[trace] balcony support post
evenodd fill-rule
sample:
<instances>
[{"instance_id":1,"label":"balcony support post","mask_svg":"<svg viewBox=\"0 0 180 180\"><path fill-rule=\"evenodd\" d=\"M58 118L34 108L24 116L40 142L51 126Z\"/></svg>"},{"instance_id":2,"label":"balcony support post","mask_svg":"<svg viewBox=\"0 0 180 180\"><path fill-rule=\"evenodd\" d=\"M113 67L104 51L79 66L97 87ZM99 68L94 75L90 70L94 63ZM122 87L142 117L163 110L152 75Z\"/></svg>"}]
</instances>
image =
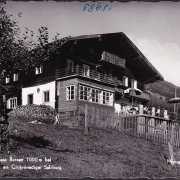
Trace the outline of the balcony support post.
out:
<instances>
[{"instance_id":1,"label":"balcony support post","mask_svg":"<svg viewBox=\"0 0 180 180\"><path fill-rule=\"evenodd\" d=\"M105 82L108 82L107 75L105 72L104 76Z\"/></svg>"},{"instance_id":2,"label":"balcony support post","mask_svg":"<svg viewBox=\"0 0 180 180\"><path fill-rule=\"evenodd\" d=\"M115 77L114 80L114 85L117 86L117 77Z\"/></svg>"},{"instance_id":3,"label":"balcony support post","mask_svg":"<svg viewBox=\"0 0 180 180\"><path fill-rule=\"evenodd\" d=\"M94 70L90 70L92 71L92 78L95 79L95 71Z\"/></svg>"},{"instance_id":4,"label":"balcony support post","mask_svg":"<svg viewBox=\"0 0 180 180\"><path fill-rule=\"evenodd\" d=\"M79 65L76 65L76 74L79 74Z\"/></svg>"}]
</instances>

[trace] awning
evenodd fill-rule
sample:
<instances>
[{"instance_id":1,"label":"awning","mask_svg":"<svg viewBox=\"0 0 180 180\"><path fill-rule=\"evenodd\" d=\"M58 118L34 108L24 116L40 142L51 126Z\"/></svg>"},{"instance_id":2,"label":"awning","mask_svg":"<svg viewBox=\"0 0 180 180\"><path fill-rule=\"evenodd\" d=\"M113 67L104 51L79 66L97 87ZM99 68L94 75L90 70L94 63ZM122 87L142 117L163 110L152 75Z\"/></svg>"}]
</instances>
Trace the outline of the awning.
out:
<instances>
[{"instance_id":1,"label":"awning","mask_svg":"<svg viewBox=\"0 0 180 180\"><path fill-rule=\"evenodd\" d=\"M166 102L169 103L179 103L180 101L180 97L174 97L176 98L172 98L168 101Z\"/></svg>"},{"instance_id":2,"label":"awning","mask_svg":"<svg viewBox=\"0 0 180 180\"><path fill-rule=\"evenodd\" d=\"M135 95L139 95L143 92L139 89L135 88L129 88L125 90L124 91L125 94L130 94L131 92L131 94L135 93Z\"/></svg>"}]
</instances>

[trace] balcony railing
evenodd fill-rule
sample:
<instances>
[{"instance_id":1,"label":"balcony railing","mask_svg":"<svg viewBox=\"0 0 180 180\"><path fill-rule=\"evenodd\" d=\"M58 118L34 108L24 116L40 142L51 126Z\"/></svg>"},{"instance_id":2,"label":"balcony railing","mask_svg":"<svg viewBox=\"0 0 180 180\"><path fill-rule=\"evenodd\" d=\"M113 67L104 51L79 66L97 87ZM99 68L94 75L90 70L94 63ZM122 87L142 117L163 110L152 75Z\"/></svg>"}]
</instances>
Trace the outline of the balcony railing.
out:
<instances>
[{"instance_id":1,"label":"balcony railing","mask_svg":"<svg viewBox=\"0 0 180 180\"><path fill-rule=\"evenodd\" d=\"M63 78L71 76L79 76L84 77L98 81L109 84L116 86L117 86L119 82L120 84L120 82L117 78L107 74L98 72L94 70L90 69L83 69L85 68L78 66L80 65L76 65L75 67L69 69L65 69L57 70L56 74L56 78Z\"/></svg>"}]
</instances>

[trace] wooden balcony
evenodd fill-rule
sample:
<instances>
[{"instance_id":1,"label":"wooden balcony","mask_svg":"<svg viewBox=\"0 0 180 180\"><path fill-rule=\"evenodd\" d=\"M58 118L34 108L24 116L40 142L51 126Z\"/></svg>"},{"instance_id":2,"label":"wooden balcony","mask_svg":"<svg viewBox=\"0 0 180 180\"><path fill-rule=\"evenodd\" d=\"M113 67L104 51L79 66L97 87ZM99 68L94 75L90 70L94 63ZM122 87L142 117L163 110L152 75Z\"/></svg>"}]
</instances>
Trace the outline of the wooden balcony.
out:
<instances>
[{"instance_id":1,"label":"wooden balcony","mask_svg":"<svg viewBox=\"0 0 180 180\"><path fill-rule=\"evenodd\" d=\"M58 79L61 78L65 78L74 76L78 76L90 79L101 82L112 85L117 86L119 82L121 81L116 78L118 77L114 77L104 73L101 73L91 69L86 70L82 67L78 65L77 64L74 68L68 69L63 69L57 70L56 74L56 78Z\"/></svg>"}]
</instances>

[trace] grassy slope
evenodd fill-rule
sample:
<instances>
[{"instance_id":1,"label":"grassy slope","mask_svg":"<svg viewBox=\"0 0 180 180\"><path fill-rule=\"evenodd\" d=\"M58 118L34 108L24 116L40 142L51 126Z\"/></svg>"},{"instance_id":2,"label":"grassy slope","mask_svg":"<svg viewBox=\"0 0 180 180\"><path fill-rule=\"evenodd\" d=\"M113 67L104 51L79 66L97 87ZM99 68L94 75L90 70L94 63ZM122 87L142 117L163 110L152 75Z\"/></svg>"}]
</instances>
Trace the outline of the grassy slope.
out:
<instances>
[{"instance_id":1,"label":"grassy slope","mask_svg":"<svg viewBox=\"0 0 180 180\"><path fill-rule=\"evenodd\" d=\"M11 170L13 169L7 170L0 169L1 177L9 176L18 177L62 177L79 178L88 176L97 178L100 177L104 178L111 177L115 178L120 177L172 177L177 170L166 164L165 160L162 156L170 154L168 152L167 145L159 145L141 138L132 137L116 131L95 129L90 128L90 134L84 137L83 128L74 129L62 128L58 130L49 125L39 125L29 124L15 119L10 122L10 129L12 130L16 129L19 131L15 134L13 134L13 148L10 155L0 155L0 158L12 156L17 158L36 157L51 157L53 166L54 165L63 167L61 171L55 170ZM43 147L38 146L30 139L41 136L43 141L45 140L51 143L50 147L54 147L54 149ZM23 165L28 163L16 163ZM29 164L40 164L38 163L29 163ZM43 144L42 140L39 144ZM0 163L3 164L10 164L8 163Z\"/></svg>"}]
</instances>

